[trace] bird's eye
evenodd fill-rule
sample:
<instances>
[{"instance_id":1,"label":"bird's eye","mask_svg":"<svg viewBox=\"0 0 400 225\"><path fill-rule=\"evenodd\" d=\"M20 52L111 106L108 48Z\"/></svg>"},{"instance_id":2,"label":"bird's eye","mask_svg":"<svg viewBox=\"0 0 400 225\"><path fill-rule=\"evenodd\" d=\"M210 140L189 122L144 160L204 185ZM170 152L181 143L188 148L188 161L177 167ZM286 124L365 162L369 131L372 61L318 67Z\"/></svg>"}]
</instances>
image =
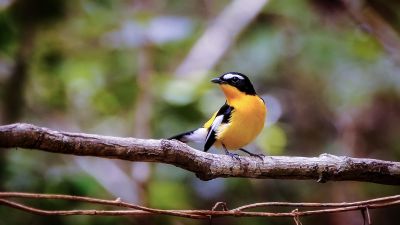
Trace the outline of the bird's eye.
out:
<instances>
[{"instance_id":1,"label":"bird's eye","mask_svg":"<svg viewBox=\"0 0 400 225\"><path fill-rule=\"evenodd\" d=\"M239 79L236 77L232 77L232 79L231 79L233 83L237 83Z\"/></svg>"}]
</instances>

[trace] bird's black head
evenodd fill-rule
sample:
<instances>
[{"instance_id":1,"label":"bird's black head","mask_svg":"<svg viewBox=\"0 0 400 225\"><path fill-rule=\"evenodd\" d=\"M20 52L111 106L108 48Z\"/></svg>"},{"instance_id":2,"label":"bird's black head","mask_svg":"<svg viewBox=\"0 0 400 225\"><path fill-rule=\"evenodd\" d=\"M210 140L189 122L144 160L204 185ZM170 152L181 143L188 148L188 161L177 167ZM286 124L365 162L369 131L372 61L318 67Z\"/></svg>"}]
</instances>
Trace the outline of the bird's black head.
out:
<instances>
[{"instance_id":1,"label":"bird's black head","mask_svg":"<svg viewBox=\"0 0 400 225\"><path fill-rule=\"evenodd\" d=\"M211 82L221 84L226 84L235 87L240 91L245 93L249 95L256 95L256 93L252 84L247 76L241 73L237 72L229 72L222 75L218 78L215 78L211 80Z\"/></svg>"}]
</instances>

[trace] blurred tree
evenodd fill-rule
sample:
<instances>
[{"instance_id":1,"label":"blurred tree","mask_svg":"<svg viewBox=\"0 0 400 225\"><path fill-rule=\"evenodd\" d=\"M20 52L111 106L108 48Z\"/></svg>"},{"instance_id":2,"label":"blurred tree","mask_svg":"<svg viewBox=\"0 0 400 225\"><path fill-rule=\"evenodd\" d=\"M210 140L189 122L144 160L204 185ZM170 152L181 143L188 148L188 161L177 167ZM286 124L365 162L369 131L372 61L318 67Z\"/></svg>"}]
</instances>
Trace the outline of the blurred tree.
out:
<instances>
[{"instance_id":1,"label":"blurred tree","mask_svg":"<svg viewBox=\"0 0 400 225\"><path fill-rule=\"evenodd\" d=\"M4 121L8 123L17 121L21 116L22 109L24 108L24 101L25 87L28 77L28 72L36 36L41 26L53 23L63 18L66 13L66 5L64 0L45 0L37 2L33 2L28 0L16 0L10 8L9 15L10 19L14 22L17 35L18 45L15 55L15 63L14 68L5 85L3 111L4 109Z\"/></svg>"},{"instance_id":2,"label":"blurred tree","mask_svg":"<svg viewBox=\"0 0 400 225\"><path fill-rule=\"evenodd\" d=\"M65 0L46 0L35 2L27 0L16 0L11 5L8 12L1 13L3 24L0 23L0 27L5 30L1 32L1 37L0 46L15 43L17 46L14 54L14 65L4 85L4 90L2 94L2 122L5 123L17 122L21 118L25 105L24 95L26 94L25 89L29 74L29 70L37 34L40 28L44 25L50 24L63 18L66 12ZM0 190L3 189L3 184L6 165L5 152L1 150L0 158ZM6 50L8 48L4 46Z\"/></svg>"}]
</instances>

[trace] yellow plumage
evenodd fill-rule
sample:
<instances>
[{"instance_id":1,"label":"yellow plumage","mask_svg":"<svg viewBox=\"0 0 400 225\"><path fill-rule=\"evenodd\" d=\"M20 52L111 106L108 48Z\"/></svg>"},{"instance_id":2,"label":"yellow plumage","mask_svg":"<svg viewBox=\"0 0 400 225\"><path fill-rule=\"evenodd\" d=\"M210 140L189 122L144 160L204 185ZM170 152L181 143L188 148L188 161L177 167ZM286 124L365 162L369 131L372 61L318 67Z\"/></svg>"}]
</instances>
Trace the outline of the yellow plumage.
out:
<instances>
[{"instance_id":1,"label":"yellow plumage","mask_svg":"<svg viewBox=\"0 0 400 225\"><path fill-rule=\"evenodd\" d=\"M226 98L226 102L202 127L176 135L170 138L186 142L204 142L204 151L208 151L211 146L222 147L227 155L237 158L238 154L229 153L229 150L240 150L247 153L252 156L262 157L260 155L249 152L242 148L254 140L263 128L267 110L263 100L257 95L255 90L248 77L243 74L236 72L228 72L217 78L212 79L211 82L218 84L224 93Z\"/></svg>"},{"instance_id":2,"label":"yellow plumage","mask_svg":"<svg viewBox=\"0 0 400 225\"><path fill-rule=\"evenodd\" d=\"M215 147L221 147L222 142L228 150L235 150L241 148L254 140L263 128L267 110L262 99L256 95L248 95L240 91L235 87L225 84L219 85L226 96L227 104L234 108L229 122L218 127L216 134L216 141L214 144ZM217 112L202 126L208 129L216 118Z\"/></svg>"}]
</instances>

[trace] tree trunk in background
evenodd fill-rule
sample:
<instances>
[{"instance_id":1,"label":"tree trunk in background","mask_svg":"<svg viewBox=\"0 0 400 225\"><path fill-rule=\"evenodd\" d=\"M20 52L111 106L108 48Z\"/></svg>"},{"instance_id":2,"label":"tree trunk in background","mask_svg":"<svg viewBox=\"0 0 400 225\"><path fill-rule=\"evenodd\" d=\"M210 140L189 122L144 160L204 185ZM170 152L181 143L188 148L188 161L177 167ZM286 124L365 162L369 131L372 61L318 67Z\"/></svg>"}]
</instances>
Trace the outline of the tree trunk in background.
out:
<instances>
[{"instance_id":1,"label":"tree trunk in background","mask_svg":"<svg viewBox=\"0 0 400 225\"><path fill-rule=\"evenodd\" d=\"M20 45L15 57L15 64L8 79L5 84L2 109L3 119L2 123L7 124L19 121L22 115L23 110L25 107L25 102L24 98L25 90L26 83L28 79L29 63L33 50L34 41L36 35L35 28L27 28L22 30L20 41ZM7 162L6 161L6 157L7 151L0 151L0 191L4 190L5 172Z\"/></svg>"},{"instance_id":2,"label":"tree trunk in background","mask_svg":"<svg viewBox=\"0 0 400 225\"><path fill-rule=\"evenodd\" d=\"M12 123L18 121L20 118L25 104L24 97L24 93L25 85L28 79L28 71L29 61L31 57L32 53L35 36L35 31L32 29L25 29L21 36L20 46L16 54L15 61L15 65L12 71L12 73L5 85L5 90L3 104L3 113L4 117L3 122L8 123Z\"/></svg>"}]
</instances>

